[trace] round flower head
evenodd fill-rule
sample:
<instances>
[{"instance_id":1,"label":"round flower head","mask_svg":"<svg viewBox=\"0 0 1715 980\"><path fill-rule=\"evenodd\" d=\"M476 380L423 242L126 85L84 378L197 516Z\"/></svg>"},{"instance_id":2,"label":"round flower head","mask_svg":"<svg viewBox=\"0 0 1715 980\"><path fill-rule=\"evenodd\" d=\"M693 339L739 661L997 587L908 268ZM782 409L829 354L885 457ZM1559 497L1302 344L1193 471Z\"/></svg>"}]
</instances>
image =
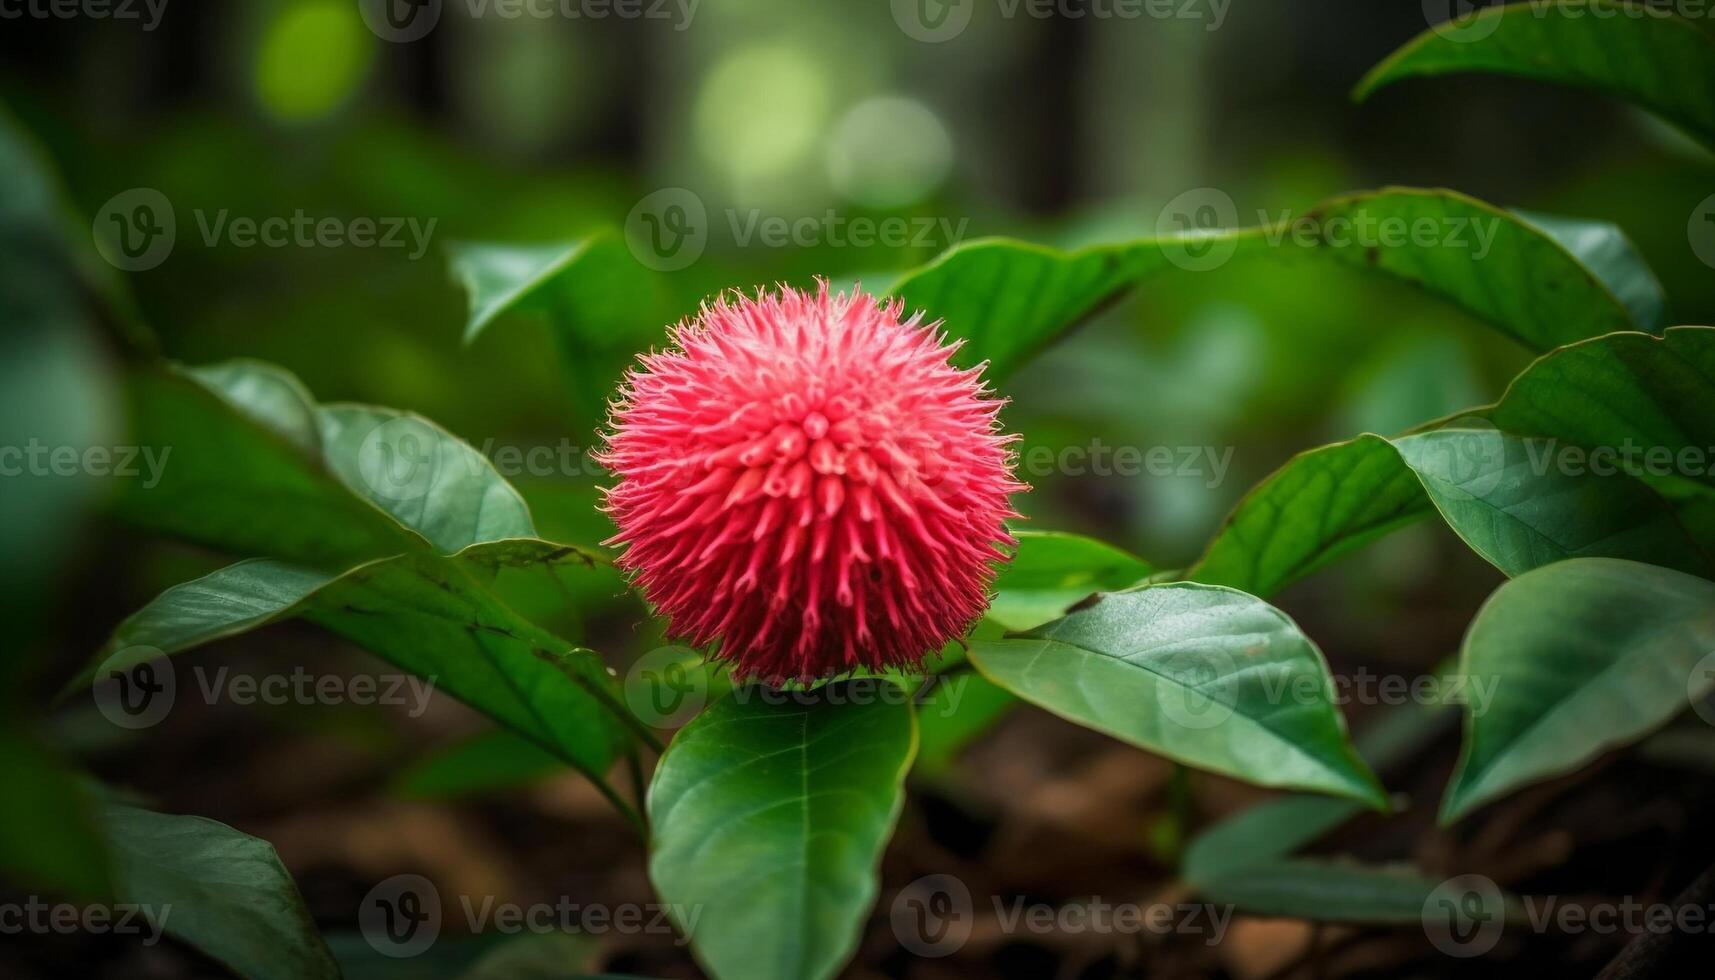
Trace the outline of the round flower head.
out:
<instances>
[{"instance_id":1,"label":"round flower head","mask_svg":"<svg viewBox=\"0 0 1715 980\"><path fill-rule=\"evenodd\" d=\"M670 633L700 647L720 640L715 654L740 678L811 680L860 668L914 667L980 618L1007 536L1008 494L1025 488L1011 477L1012 452L996 418L1003 401L988 397L977 368L962 370L949 363L955 350L915 316L902 322L900 302L882 305L865 293L830 295L825 282L815 295L784 287L776 294L722 296L672 331L673 348L641 356L613 408L601 462L619 478L606 501L626 549L619 562L669 621Z\"/></svg>"}]
</instances>

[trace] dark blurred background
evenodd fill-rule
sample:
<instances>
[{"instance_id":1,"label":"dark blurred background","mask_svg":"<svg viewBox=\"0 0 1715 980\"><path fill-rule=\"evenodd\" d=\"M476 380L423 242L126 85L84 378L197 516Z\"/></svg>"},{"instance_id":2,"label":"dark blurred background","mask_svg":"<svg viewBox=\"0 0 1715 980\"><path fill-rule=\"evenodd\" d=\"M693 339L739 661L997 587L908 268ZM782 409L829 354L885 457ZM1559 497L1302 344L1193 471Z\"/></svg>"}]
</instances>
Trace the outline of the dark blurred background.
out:
<instances>
[{"instance_id":1,"label":"dark blurred background","mask_svg":"<svg viewBox=\"0 0 1715 980\"><path fill-rule=\"evenodd\" d=\"M585 364L563 370L547 324L514 315L463 345L466 298L448 269L447 245L460 241L551 242L623 227L641 200L665 188L689 189L712 217L705 251L688 267L651 276L637 303L662 327L719 290L825 278L881 286L958 239L1002 234L1066 247L1151 234L1167 201L1201 186L1229 193L1244 224L1301 212L1328 195L1392 184L1451 187L1496 204L1612 221L1626 230L1663 282L1675 323L1715 323L1715 278L1687 243L1686 220L1715 186L1709 155L1638 111L1570 90L1514 80L1460 77L1395 86L1356 106L1347 93L1368 68L1428 25L1421 3L1341 0L1173 4L1195 18L1003 17L1000 1L974 2L970 26L945 43L917 40L886 1L716 0L654 6L662 17L500 17L495 1L449 0L425 37L394 44L368 28L353 0L167 1L157 22L28 17L0 20L0 98L44 146L85 222L118 193L143 186L164 193L178 215L177 245L162 264L124 276L166 356L191 363L255 356L295 371L321 401L360 400L422 412L478 446L589 446L606 396L634 351L660 340L658 328L587 345ZM1088 532L1171 568L1190 562L1240 495L1296 451L1368 430L1391 432L1495 398L1529 354L1483 325L1405 285L1261 260L1157 277L1004 384L1007 425L1033 446L1231 447L1227 472L1129 477L1035 472L1024 507L1036 527ZM426 867L469 894L581 894L609 901L648 900L640 850L594 792L570 776L450 803L394 793L388 775L482 727L473 715L441 698L430 714L322 706L261 711L191 705L149 733L124 734L77 707L55 714L56 734L99 773L176 811L211 815L276 842L328 932L350 931L357 898L381 876ZM924 872L911 856L1001 837L1000 854L974 844L963 858L994 869L995 888L1119 892L1157 886L1167 873L1140 845L1168 778L1158 761L1020 711L967 764L911 804L883 891ZM1343 670L1422 671L1453 651L1473 610L1500 579L1437 524L1401 533L1279 598ZM34 684L47 693L82 663L123 616L165 587L217 566L222 558L132 534L95 516L43 586ZM291 216L413 220L427 247L248 247L203 240L198 218ZM617 581L598 582L577 596L535 596L532 613L624 664L657 640ZM593 543L606 535L589 466L515 475L545 537ZM740 234L751 219L818 217L928 219L932 234L900 247L828 241L772 246ZM196 975L192 954L37 938L15 965L23 976L51 975L57 956L85 956L92 976ZM190 655L202 661L362 665L366 656L296 624ZM1042 825L1084 836L1057 878L1024 859ZM616 953L609 963L641 973L696 975L687 957L671 948ZM878 925L853 975L936 969L899 960ZM1218 814L1258 794L1199 775L1202 810ZM100 392L122 346L106 339L77 356ZM990 963L995 975L1036 975L1037 951ZM90 424L121 434L126 420L93 396ZM1207 970L1255 977L1236 952Z\"/></svg>"}]
</instances>

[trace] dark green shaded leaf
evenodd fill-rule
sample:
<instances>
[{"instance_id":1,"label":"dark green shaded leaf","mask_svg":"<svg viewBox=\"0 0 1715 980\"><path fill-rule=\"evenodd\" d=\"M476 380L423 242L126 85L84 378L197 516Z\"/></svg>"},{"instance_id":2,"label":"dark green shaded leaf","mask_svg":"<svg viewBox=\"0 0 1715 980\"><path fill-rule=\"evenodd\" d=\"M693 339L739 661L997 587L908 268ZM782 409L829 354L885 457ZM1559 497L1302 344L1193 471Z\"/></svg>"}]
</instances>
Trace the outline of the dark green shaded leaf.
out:
<instances>
[{"instance_id":1,"label":"dark green shaded leaf","mask_svg":"<svg viewBox=\"0 0 1715 980\"><path fill-rule=\"evenodd\" d=\"M341 974L291 879L269 843L200 817L166 815L120 805L109 805L103 820L115 851L119 900L157 911L157 925L252 980L338 980Z\"/></svg>"},{"instance_id":2,"label":"dark green shaded leaf","mask_svg":"<svg viewBox=\"0 0 1715 980\"><path fill-rule=\"evenodd\" d=\"M1574 770L1607 749L1626 744L1657 728L1715 686L1715 583L1655 566L1610 559L1581 559L1548 565L1503 584L1482 608L1466 634L1460 670L1468 676L1496 678L1494 700L1484 713L1467 712L1465 748L1440 810L1443 822L1450 822L1522 786Z\"/></svg>"},{"instance_id":3,"label":"dark green shaded leaf","mask_svg":"<svg viewBox=\"0 0 1715 980\"><path fill-rule=\"evenodd\" d=\"M1361 101L1379 89L1405 78L1472 72L1510 75L1558 83L1632 102L1671 122L1708 147L1715 148L1715 41L1703 28L1667 7L1646 8L1642 5L1600 0L1560 0L1489 6L1423 32L1372 69L1358 85L1353 96Z\"/></svg>"},{"instance_id":4,"label":"dark green shaded leaf","mask_svg":"<svg viewBox=\"0 0 1715 980\"><path fill-rule=\"evenodd\" d=\"M108 849L96 820L95 807L78 776L64 766L36 739L8 725L0 727L0 760L5 760L6 804L0 811L0 875L11 884L43 889L75 898L100 901L114 895Z\"/></svg>"},{"instance_id":5,"label":"dark green shaded leaf","mask_svg":"<svg viewBox=\"0 0 1715 980\"><path fill-rule=\"evenodd\" d=\"M348 638L402 668L420 676L573 765L598 783L628 740L619 690L596 654L569 645L525 621L492 598L480 583L498 567L581 562L584 558L572 549L536 541L506 541L477 546L450 557L414 553L376 561L335 576L264 559L242 562L167 591L124 622L76 684L89 684L98 668L111 672L289 617L302 616Z\"/></svg>"}]
</instances>

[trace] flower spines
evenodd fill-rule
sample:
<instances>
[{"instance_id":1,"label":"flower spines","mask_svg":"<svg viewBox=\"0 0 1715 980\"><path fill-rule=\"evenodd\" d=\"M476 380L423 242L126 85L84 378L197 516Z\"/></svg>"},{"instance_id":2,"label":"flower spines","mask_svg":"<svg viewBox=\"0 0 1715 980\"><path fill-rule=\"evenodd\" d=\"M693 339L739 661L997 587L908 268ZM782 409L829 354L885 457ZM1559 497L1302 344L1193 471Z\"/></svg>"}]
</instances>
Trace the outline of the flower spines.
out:
<instances>
[{"instance_id":1,"label":"flower spines","mask_svg":"<svg viewBox=\"0 0 1715 980\"><path fill-rule=\"evenodd\" d=\"M626 550L619 561L680 637L699 647L719 642L717 653L741 677L811 679L860 668L912 667L970 626L985 608L996 561L1005 558L1008 495L1024 488L1011 478L1011 441L999 428L1000 401L989 397L977 369L958 369L935 331L862 293L831 295L825 284L814 295L786 288L772 295L721 297L672 331L673 348L643 356L614 407L601 462L619 478L606 500Z\"/></svg>"}]
</instances>

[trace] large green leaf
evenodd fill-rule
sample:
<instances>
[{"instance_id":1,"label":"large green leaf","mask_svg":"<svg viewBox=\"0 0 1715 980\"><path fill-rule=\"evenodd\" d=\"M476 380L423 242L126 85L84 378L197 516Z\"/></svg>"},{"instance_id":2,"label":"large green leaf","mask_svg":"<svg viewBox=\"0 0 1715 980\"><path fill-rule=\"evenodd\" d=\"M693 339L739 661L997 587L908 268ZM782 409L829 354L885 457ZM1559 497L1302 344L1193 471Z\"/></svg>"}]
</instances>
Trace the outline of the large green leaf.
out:
<instances>
[{"instance_id":1,"label":"large green leaf","mask_svg":"<svg viewBox=\"0 0 1715 980\"><path fill-rule=\"evenodd\" d=\"M122 805L108 805L104 822L115 853L119 900L153 910L165 932L186 941L249 980L338 980L340 973L291 878L268 843L209 819L161 814Z\"/></svg>"},{"instance_id":2,"label":"large green leaf","mask_svg":"<svg viewBox=\"0 0 1715 980\"><path fill-rule=\"evenodd\" d=\"M1320 651L1284 613L1257 598L1232 589L1189 583L1174 583L1103 595L1061 619L1012 638L973 642L970 654L973 663L994 683L1063 717L1184 763L1262 785L1303 789L1354 798L1385 809L1385 794L1347 740L1344 722L1333 703L1332 683Z\"/></svg>"},{"instance_id":3,"label":"large green leaf","mask_svg":"<svg viewBox=\"0 0 1715 980\"><path fill-rule=\"evenodd\" d=\"M1564 558L1591 555L1640 559L1700 572L1710 565L1665 501L1645 484L1623 473L1603 475L1570 465L1565 448L1482 427L1479 419L1470 427L1444 428L1390 440L1371 434L1301 453L1248 494L1233 511L1187 578L1270 595L1355 549L1436 511L1473 550L1510 576Z\"/></svg>"},{"instance_id":4,"label":"large green leaf","mask_svg":"<svg viewBox=\"0 0 1715 980\"><path fill-rule=\"evenodd\" d=\"M1715 327L1686 326L1669 328L1662 336L1631 332L1611 334L1564 347L1542 356L1513 380L1501 400L1483 413L1501 428L1522 434L1555 439L1587 448L1632 449L1631 469L1654 475L1673 474L1715 488Z\"/></svg>"},{"instance_id":5,"label":"large green leaf","mask_svg":"<svg viewBox=\"0 0 1715 980\"><path fill-rule=\"evenodd\" d=\"M80 778L61 763L39 740L10 724L0 725L0 759L5 760L6 806L0 809L0 875L11 883L87 900L111 899L113 890L108 848L96 820L95 808Z\"/></svg>"},{"instance_id":6,"label":"large green leaf","mask_svg":"<svg viewBox=\"0 0 1715 980\"><path fill-rule=\"evenodd\" d=\"M1574 465L1566 449L1499 433L1493 429L1446 428L1392 440L1404 463L1414 472L1445 521L1471 548L1510 577L1567 558L1597 556L1647 561L1698 574L1710 572L1710 561L1692 541L1669 504L1644 483L1623 473L1596 475Z\"/></svg>"},{"instance_id":7,"label":"large green leaf","mask_svg":"<svg viewBox=\"0 0 1715 980\"><path fill-rule=\"evenodd\" d=\"M1681 16L1669 5L1651 7L1612 0L1535 0L1483 8L1422 33L1372 69L1358 85L1353 96L1361 101L1380 88L1405 78L1472 72L1510 75L1559 83L1632 102L1672 122L1705 145L1715 149L1715 39L1700 25Z\"/></svg>"},{"instance_id":8,"label":"large green leaf","mask_svg":"<svg viewBox=\"0 0 1715 980\"><path fill-rule=\"evenodd\" d=\"M713 704L678 733L657 768L648 797L654 832L650 876L709 973L723 980L821 980L837 973L851 956L878 889L877 865L903 802L903 780L916 746L915 726L904 692L887 681L861 679L834 683L783 702L759 687L742 688Z\"/></svg>"},{"instance_id":9,"label":"large green leaf","mask_svg":"<svg viewBox=\"0 0 1715 980\"><path fill-rule=\"evenodd\" d=\"M238 361L202 368L144 369L133 377L131 410L139 444L164 452L154 480L133 481L117 503L120 516L143 526L239 553L262 554L318 565L346 563L425 546L448 554L480 542L536 536L524 500L475 449L420 416L367 406L316 406L291 374L265 363Z\"/></svg>"},{"instance_id":10,"label":"large green leaf","mask_svg":"<svg viewBox=\"0 0 1715 980\"><path fill-rule=\"evenodd\" d=\"M1191 246L1228 248L1235 259L1269 255L1286 260L1326 260L1408 281L1450 301L1537 351L1615 330L1650 329L1656 324L1635 322L1632 307L1648 312L1638 280L1628 279L1624 299L1604 282L1617 274L1600 275L1578 258L1581 254L1605 261L1629 250L1617 228L1593 223L1580 225L1578 255L1532 216L1530 221L1452 191L1389 188L1330 200L1285 224L1181 233L1067 252L1000 238L962 244L902 278L890 291L909 307L942 320L950 334L970 341L959 356L965 364L988 360L995 375L1004 376L1069 329L1150 275L1174 270L1174 254ZM1371 227L1377 246L1351 230ZM1434 233L1417 237L1414 228L1428 228Z\"/></svg>"},{"instance_id":11,"label":"large green leaf","mask_svg":"<svg viewBox=\"0 0 1715 980\"><path fill-rule=\"evenodd\" d=\"M605 788L600 779L627 742L623 700L597 655L570 646L526 621L495 600L481 584L497 568L584 562L577 551L545 542L511 540L472 547L452 556L412 553L374 561L337 576L269 559L248 560L168 590L121 625L76 685L93 682L97 670L112 672L290 617L303 616L349 638L396 665L435 682L436 686L573 765Z\"/></svg>"},{"instance_id":12,"label":"large green leaf","mask_svg":"<svg viewBox=\"0 0 1715 980\"><path fill-rule=\"evenodd\" d=\"M1441 808L1443 822L1453 821L1519 787L1576 769L1603 751L1630 742L1653 730L1715 686L1715 583L1667 569L1612 559L1582 559L1549 565L1509 581L1494 593L1471 624L1463 646L1461 672L1495 679L1494 696L1487 712L1467 712L1464 751Z\"/></svg>"},{"instance_id":13,"label":"large green leaf","mask_svg":"<svg viewBox=\"0 0 1715 980\"><path fill-rule=\"evenodd\" d=\"M1120 590L1140 583L1155 570L1145 561L1096 539L1068 533L1019 530L1012 532L1019 543L1012 560L1002 568L994 586L996 594L986 615L1007 630L1025 630L1059 617L1069 606L1095 592Z\"/></svg>"}]
</instances>

